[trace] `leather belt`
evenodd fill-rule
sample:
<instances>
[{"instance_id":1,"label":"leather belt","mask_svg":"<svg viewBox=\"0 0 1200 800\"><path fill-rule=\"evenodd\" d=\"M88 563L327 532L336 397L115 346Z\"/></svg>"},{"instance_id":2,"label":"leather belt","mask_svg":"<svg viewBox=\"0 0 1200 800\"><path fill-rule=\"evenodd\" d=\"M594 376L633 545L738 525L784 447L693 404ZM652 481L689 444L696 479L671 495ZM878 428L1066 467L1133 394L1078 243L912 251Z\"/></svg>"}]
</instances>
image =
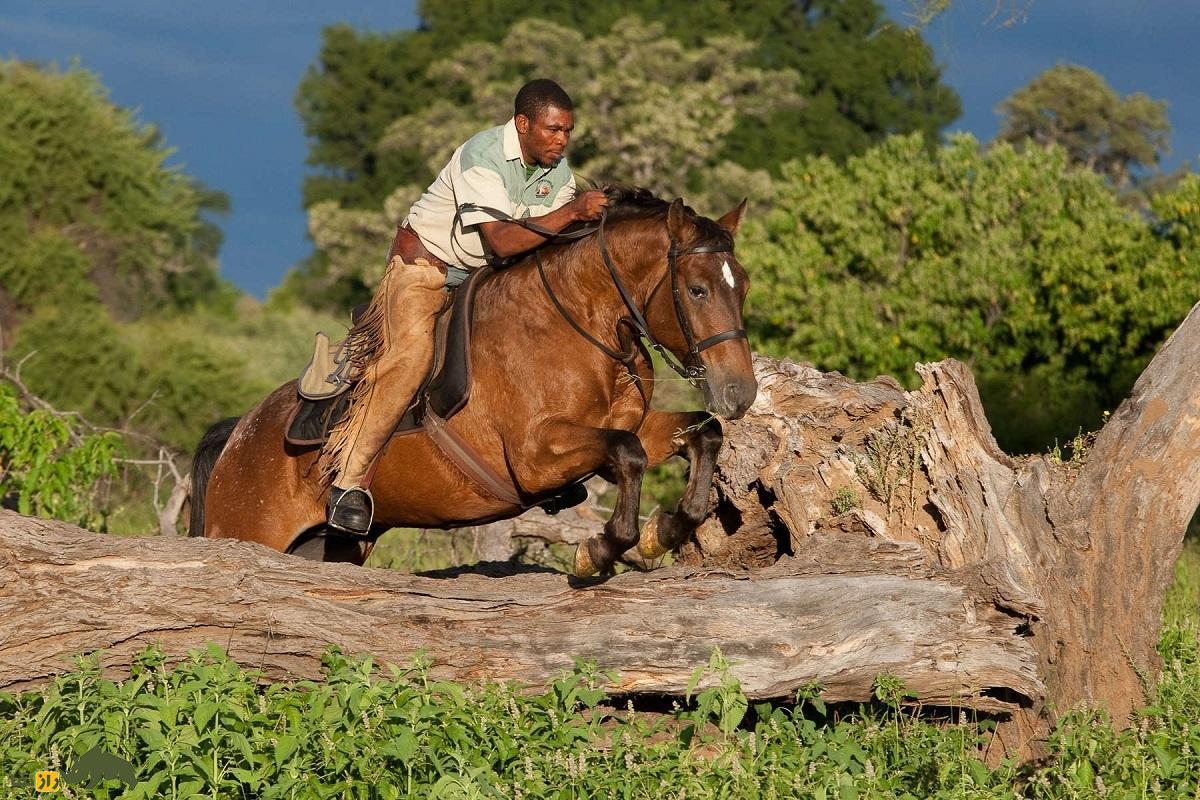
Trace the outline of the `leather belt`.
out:
<instances>
[{"instance_id":1,"label":"leather belt","mask_svg":"<svg viewBox=\"0 0 1200 800\"><path fill-rule=\"evenodd\" d=\"M408 224L398 227L388 257L389 264L394 256L399 255L406 263L413 264L417 258L425 259L445 274L448 266L444 261L431 253L424 245L419 236Z\"/></svg>"}]
</instances>

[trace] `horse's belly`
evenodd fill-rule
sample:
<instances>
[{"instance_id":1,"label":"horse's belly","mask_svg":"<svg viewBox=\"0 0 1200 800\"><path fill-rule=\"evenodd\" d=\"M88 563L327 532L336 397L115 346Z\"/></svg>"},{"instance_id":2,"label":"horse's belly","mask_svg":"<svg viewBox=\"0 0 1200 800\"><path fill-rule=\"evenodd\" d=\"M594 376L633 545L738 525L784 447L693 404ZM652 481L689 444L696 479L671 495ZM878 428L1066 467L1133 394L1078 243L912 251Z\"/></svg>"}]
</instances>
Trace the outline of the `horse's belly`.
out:
<instances>
[{"instance_id":1,"label":"horse's belly","mask_svg":"<svg viewBox=\"0 0 1200 800\"><path fill-rule=\"evenodd\" d=\"M371 484L377 523L399 527L460 527L518 515L521 509L496 499L481 496L479 491L436 447L422 432L394 438L380 458L380 462Z\"/></svg>"}]
</instances>

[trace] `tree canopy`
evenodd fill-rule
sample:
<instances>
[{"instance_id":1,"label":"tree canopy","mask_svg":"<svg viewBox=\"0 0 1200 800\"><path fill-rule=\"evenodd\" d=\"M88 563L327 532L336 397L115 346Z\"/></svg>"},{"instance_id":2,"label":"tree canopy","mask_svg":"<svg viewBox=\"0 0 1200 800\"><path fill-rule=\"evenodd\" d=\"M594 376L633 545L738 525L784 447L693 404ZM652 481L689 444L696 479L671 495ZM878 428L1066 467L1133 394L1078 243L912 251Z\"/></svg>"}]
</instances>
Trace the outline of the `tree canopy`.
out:
<instances>
[{"instance_id":1,"label":"tree canopy","mask_svg":"<svg viewBox=\"0 0 1200 800\"><path fill-rule=\"evenodd\" d=\"M890 24L876 0L773 0L755 5L726 0L622 0L617 5L576 3L563 0L500 0L469 4L454 0L423 0L421 30L386 33L359 33L343 25L326 29L318 62L308 71L297 92L297 106L312 144L308 162L316 169L305 181L305 205L331 199L347 207L377 209L397 185L426 185L434 174L419 147L394 146L381 150L375 146L395 119L419 112L440 100L449 105L472 100L466 80L447 87L443 75L426 67L473 42L520 41L528 61L508 65L520 68L502 76L509 99L524 79L561 70L555 57L563 48L538 52L543 28L531 27L527 39L523 20L536 19L567 29L575 42L614 36L613 20L629 14L662 26L658 33L690 51L737 34L749 43L733 54L744 67L765 70L793 70L799 79L773 88L781 101L766 113L743 107L735 117L735 133L717 156L751 170L776 168L783 160L817 151L841 159L894 132L923 131L931 136L959 115L959 99L942 82L931 52L918 33ZM565 86L586 113L598 118L600 109L580 85ZM622 52L635 55L646 34L626 28L618 32L632 37ZM663 86L663 91L688 90L685 84ZM643 74L636 71L625 80L632 86ZM785 102L792 93L804 102Z\"/></svg>"},{"instance_id":2,"label":"tree canopy","mask_svg":"<svg viewBox=\"0 0 1200 800\"><path fill-rule=\"evenodd\" d=\"M208 214L228 207L227 198L166 163L172 153L152 126L138 122L132 113L111 103L96 77L81 69L58 71L15 61L0 61L0 196L0 320L3 324L6 366L20 364L20 376L30 390L60 410L78 412L97 425L132 426L179 447L189 447L213 419L243 411L252 399L281 382L277 369L267 376L255 366L267 345L229 347L230 332L253 323L233 321L238 292L218 277L216 258L222 235ZM312 316L296 336L289 372L300 367ZM197 328L213 328L212 317L223 321L205 337L197 336Z\"/></svg>"},{"instance_id":3,"label":"tree canopy","mask_svg":"<svg viewBox=\"0 0 1200 800\"><path fill-rule=\"evenodd\" d=\"M1041 447L1054 436L1070 438L1078 425L1098 425L1101 410L1113 408L1157 347L1196 300L1191 289L1200 273L1200 178L1191 175L1171 191L1154 197L1152 220L1124 208L1100 175L1073 166L1066 150L1056 146L1018 151L1004 142L984 150L971 137L959 136L931 154L917 135L893 138L842 165L821 156L790 163L777 185L776 207L762 219L748 221L738 255L751 269L750 327L755 347L863 378L887 373L912 382L911 364L955 355L975 369L1001 442L1018 451Z\"/></svg>"},{"instance_id":4,"label":"tree canopy","mask_svg":"<svg viewBox=\"0 0 1200 800\"><path fill-rule=\"evenodd\" d=\"M997 109L1003 120L998 138L1020 146L1028 141L1043 146L1057 145L1064 149L1072 161L1109 178L1118 189L1128 187L1139 172L1155 169L1168 150L1171 127L1168 120L1165 101L1156 101L1139 92L1122 97L1098 74L1080 65L1060 64L1043 72L1027 85L1006 98Z\"/></svg>"}]
</instances>

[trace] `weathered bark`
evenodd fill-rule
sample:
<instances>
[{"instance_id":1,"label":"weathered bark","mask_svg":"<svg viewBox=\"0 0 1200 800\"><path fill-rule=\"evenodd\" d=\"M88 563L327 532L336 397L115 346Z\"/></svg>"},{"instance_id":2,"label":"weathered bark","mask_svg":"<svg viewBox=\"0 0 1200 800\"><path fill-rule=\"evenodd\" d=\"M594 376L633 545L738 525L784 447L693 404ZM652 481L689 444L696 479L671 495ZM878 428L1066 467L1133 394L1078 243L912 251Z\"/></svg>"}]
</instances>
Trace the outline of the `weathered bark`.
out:
<instances>
[{"instance_id":1,"label":"weathered bark","mask_svg":"<svg viewBox=\"0 0 1200 800\"><path fill-rule=\"evenodd\" d=\"M1157 675L1162 604L1189 520L1200 501L1200 391L1192 368L1200 355L1200 306L1196 307L1160 351L1080 462L1060 463L1047 456L1009 457L994 442L969 370L955 360L916 366L924 385L909 393L888 377L864 385L788 362L759 359L760 399L744 419L726 425L727 447L722 451L715 495L719 509L684 549L683 563L706 567L745 568L775 562L781 553L823 564L827 574L845 574L846 565L825 560L830 538L856 535L860 540L905 543L918 548L920 566L949 573L966 587L978 612L1007 614L1011 632L1036 650L1046 694L1000 727L1006 747L1027 753L1060 713L1083 704L1106 706L1116 724L1123 725L1144 696L1143 676ZM857 500L864 508L837 515ZM869 559L856 569L875 572Z\"/></svg>"},{"instance_id":2,"label":"weathered bark","mask_svg":"<svg viewBox=\"0 0 1200 800\"><path fill-rule=\"evenodd\" d=\"M828 700L868 698L878 673L894 672L927 704L962 704L1006 715L999 737L1009 751L1029 754L1059 713L1083 703L1103 703L1121 725L1144 693L1139 674L1154 676L1161 607L1187 522L1200 500L1200 396L1189 367L1200 352L1200 311L1194 308L1078 463L1058 464L1046 456L1008 457L995 445L969 370L954 360L917 366L924 386L909 393L888 377L862 384L793 363L759 358L760 398L745 419L727 424L714 495L717 510L680 554L681 567L581 584L556 573L514 568L423 577L306 562L230 541L112 538L12 515L0 517L0 688L30 688L64 667L67 654L105 647L104 662L119 673L138 649L157 640L172 654L213 640L272 677L316 675L325 643L397 662L425 649L441 676L542 682L581 656L620 672L617 691L682 693L691 674L718 645L735 663L734 672L752 697L783 697L812 680L826 685ZM550 541L590 530L598 521L571 526L536 511L505 529Z\"/></svg>"},{"instance_id":3,"label":"weathered bark","mask_svg":"<svg viewBox=\"0 0 1200 800\"><path fill-rule=\"evenodd\" d=\"M617 692L684 693L692 672L720 645L750 697L787 697L809 682L822 681L830 700L867 698L880 671L894 672L930 703L967 705L988 712L1008 712L1042 694L1034 652L1011 631L1004 614L976 612L966 589L951 577L917 564L920 555L913 546L872 543L861 552L873 552L880 569L874 575L823 575L824 565L795 562L752 575L673 568L581 585L556 572L531 570L501 577L465 572L452 577L421 577L337 564L319 564L231 540L110 537L4 511L0 526L0 689L32 688L69 666L69 655L103 647L102 663L116 675L125 672L134 654L153 642L175 656L213 641L270 678L320 676L320 655L327 644L401 664L422 650L433 661L433 674L462 680L494 679L543 684L581 657L618 671Z\"/></svg>"}]
</instances>

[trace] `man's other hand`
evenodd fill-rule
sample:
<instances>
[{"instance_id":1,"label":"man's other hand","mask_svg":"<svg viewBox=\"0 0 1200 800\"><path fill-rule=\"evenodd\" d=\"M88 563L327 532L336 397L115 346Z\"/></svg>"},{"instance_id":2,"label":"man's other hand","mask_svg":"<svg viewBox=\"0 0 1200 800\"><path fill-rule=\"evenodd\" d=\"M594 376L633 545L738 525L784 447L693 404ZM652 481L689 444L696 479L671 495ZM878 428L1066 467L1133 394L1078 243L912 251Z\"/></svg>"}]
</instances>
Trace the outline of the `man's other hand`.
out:
<instances>
[{"instance_id":1,"label":"man's other hand","mask_svg":"<svg viewBox=\"0 0 1200 800\"><path fill-rule=\"evenodd\" d=\"M603 191L587 191L575 197L570 203L574 208L574 215L577 220L588 221L599 219L608 205L608 197Z\"/></svg>"}]
</instances>

